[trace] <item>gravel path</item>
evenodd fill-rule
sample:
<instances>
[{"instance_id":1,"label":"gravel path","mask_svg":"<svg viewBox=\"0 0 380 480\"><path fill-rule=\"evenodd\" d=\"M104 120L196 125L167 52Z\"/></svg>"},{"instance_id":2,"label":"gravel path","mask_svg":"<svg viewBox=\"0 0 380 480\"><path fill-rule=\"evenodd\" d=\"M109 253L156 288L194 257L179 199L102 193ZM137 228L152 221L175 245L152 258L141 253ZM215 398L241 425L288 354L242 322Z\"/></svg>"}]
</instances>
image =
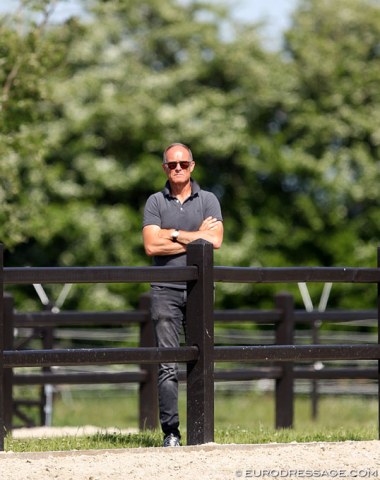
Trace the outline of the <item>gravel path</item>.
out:
<instances>
[{"instance_id":1,"label":"gravel path","mask_svg":"<svg viewBox=\"0 0 380 480\"><path fill-rule=\"evenodd\" d=\"M209 444L198 446L188 446L177 448L139 448L106 450L36 453L18 453L6 452L0 453L0 480L42 480L46 479L73 480L167 480L171 479L192 480L227 480L251 478L326 478L380 478L380 441L373 441L328 443L244 445L225 445Z\"/></svg>"}]
</instances>

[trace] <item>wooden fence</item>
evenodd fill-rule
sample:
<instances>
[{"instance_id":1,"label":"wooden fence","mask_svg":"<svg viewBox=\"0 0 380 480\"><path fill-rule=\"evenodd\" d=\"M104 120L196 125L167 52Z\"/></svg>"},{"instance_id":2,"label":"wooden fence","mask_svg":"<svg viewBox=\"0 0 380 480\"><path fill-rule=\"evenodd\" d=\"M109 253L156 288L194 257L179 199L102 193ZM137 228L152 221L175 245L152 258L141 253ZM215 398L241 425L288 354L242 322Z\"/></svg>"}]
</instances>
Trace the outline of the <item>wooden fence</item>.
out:
<instances>
[{"instance_id":1,"label":"wooden fence","mask_svg":"<svg viewBox=\"0 0 380 480\"><path fill-rule=\"evenodd\" d=\"M18 374L11 369L7 369L4 374L4 413L6 432L13 430L13 417L22 421L25 426L30 427L35 425L33 418L25 411L37 407L39 411L39 421L41 425L46 424L47 414L46 410L47 400L43 389L39 399L34 400L15 398L13 394L13 385L52 385L75 384L135 383L139 384L139 429L155 429L158 425L157 376L157 369L154 364L141 365L140 371L132 372L86 372L64 373L55 371L48 367L42 368L40 372ZM150 321L150 295L141 295L139 309L135 311L117 312L55 312L49 311L20 313L13 309L13 298L5 293L4 300L4 320L5 338L4 349L9 351L27 348L37 337L45 350L50 350L56 347L54 340L54 329L63 326L81 326L92 327L100 325L115 326L139 325L139 347L151 347L155 345L153 327ZM14 332L25 329L31 332L24 338L15 338Z\"/></svg>"},{"instance_id":2,"label":"wooden fence","mask_svg":"<svg viewBox=\"0 0 380 480\"><path fill-rule=\"evenodd\" d=\"M280 425L291 426L293 415L293 384L295 376L309 373L295 370L292 363L302 361L333 360L378 360L377 372L370 371L368 378L379 378L380 342L357 345L340 344L334 345L294 345L292 340L294 318L289 307L289 296L280 296L276 308L283 315L280 322L274 312L258 313L277 323L277 345L215 347L213 331L215 313L213 309L213 282L248 283L284 283L307 282L374 283L378 284L378 300L380 296L380 268L354 268L318 267L268 268L214 267L212 245L204 241L197 241L188 246L188 265L182 268L160 267L112 267L32 268L3 268L2 249L0 249L0 382L2 387L10 369L31 366L46 367L66 365L127 364L153 365L163 362L181 362L186 363L188 444L199 444L214 441L214 362L275 362L278 366L270 374L276 381L276 404L285 403L289 408L276 411L276 418ZM43 350L9 350L5 347L9 339L5 319L4 285L42 283L147 283L161 281L188 281L188 293L187 314L188 319L187 346L165 349L143 346L136 348L107 348ZM4 450L5 427L6 423L4 387L0 399L0 450ZM320 320L322 312L317 312ZM232 312L226 312L226 318Z\"/></svg>"},{"instance_id":3,"label":"wooden fence","mask_svg":"<svg viewBox=\"0 0 380 480\"><path fill-rule=\"evenodd\" d=\"M134 383L138 385L138 420L139 430L158 428L157 375L156 365L141 365L139 371L115 372L81 371L73 372L42 367L39 372L16 373L10 368L4 372L4 414L6 431L10 432L14 428L13 419L17 420L19 426L49 425L51 412L45 390L41 388L39 398L32 399L18 398L13 395L15 385L50 385L117 384ZM37 312L17 312L13 307L13 298L5 293L4 305L5 350L16 350L30 348L30 342L41 344L43 349L61 348L55 337L60 327L86 327L86 333L93 328L98 332L98 327L107 326L106 336L112 334L112 327L128 327L132 325L138 325L137 344L141 347L154 347L154 334L150 314L150 294L143 294L140 299L138 310L121 312L96 312L56 311L53 305L48 306L49 310ZM275 297L275 308L271 310L214 310L214 326L232 325L244 323L275 326L274 333L270 332L270 343L277 345L285 344L294 345L297 329L301 326L307 328L308 336L312 343L319 343L314 323L359 321L377 318L377 311L372 310L358 311L331 310L322 312L307 312L294 309L294 301L290 294L282 293ZM317 415L318 396L317 381L325 379L377 379L377 368L359 368L355 366L332 368L315 369L313 364L305 366L298 366L291 363L293 381L286 384L287 393L280 393L281 382L275 381L275 428L289 428L293 426L295 380L303 379L312 381L312 393L311 397L313 417ZM284 372L280 365L271 365L266 367L251 366L243 369L232 366L227 370L216 369L214 373L214 382L245 381L265 379L279 380ZM289 338L281 335L280 324L289 321ZM186 381L185 372L179 371L180 381ZM39 420L35 421L36 414L30 415L38 408ZM24 330L27 334L19 334Z\"/></svg>"}]
</instances>

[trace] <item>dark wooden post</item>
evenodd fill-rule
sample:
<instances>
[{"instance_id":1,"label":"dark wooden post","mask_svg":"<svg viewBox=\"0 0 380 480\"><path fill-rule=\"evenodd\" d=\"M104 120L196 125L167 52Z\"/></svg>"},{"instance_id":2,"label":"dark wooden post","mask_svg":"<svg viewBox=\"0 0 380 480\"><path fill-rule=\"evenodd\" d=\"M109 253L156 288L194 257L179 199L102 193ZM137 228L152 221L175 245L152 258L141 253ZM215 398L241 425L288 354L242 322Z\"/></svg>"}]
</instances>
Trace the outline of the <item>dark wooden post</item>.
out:
<instances>
[{"instance_id":1,"label":"dark wooden post","mask_svg":"<svg viewBox=\"0 0 380 480\"><path fill-rule=\"evenodd\" d=\"M277 429L284 428L293 428L294 406L294 386L293 365L290 361L281 364L282 374L280 378L276 379L275 402L275 426ZM281 293L276 296L275 300L276 308L283 311L282 321L277 324L276 331L276 345L294 345L294 306L293 297L287 293Z\"/></svg>"},{"instance_id":2,"label":"dark wooden post","mask_svg":"<svg viewBox=\"0 0 380 480\"><path fill-rule=\"evenodd\" d=\"M12 430L13 408L13 370L9 368L4 370L4 421L5 429L7 433ZM4 350L13 350L14 343L13 336L13 297L9 294L5 293L3 302L4 314Z\"/></svg>"},{"instance_id":3,"label":"dark wooden post","mask_svg":"<svg viewBox=\"0 0 380 480\"><path fill-rule=\"evenodd\" d=\"M141 365L141 370L147 371L147 379L139 384L139 426L140 430L155 429L158 427L158 392L157 388L158 376L158 368L157 364ZM151 301L150 294L148 293L141 295L138 309L147 313L147 319L140 324L140 347L155 347L155 341L153 325L151 319Z\"/></svg>"},{"instance_id":4,"label":"dark wooden post","mask_svg":"<svg viewBox=\"0 0 380 480\"><path fill-rule=\"evenodd\" d=\"M316 421L318 414L318 402L319 398L318 385L318 380L314 378L311 382L312 391L311 394L311 401L312 419ZM319 336L320 320L313 320L311 325L312 341L313 344L319 344Z\"/></svg>"},{"instance_id":5,"label":"dark wooden post","mask_svg":"<svg viewBox=\"0 0 380 480\"><path fill-rule=\"evenodd\" d=\"M380 440L380 358L378 361L378 434ZM380 282L378 282L377 287L377 291L378 311L378 344L380 344ZM378 247L377 252L377 267L380 268L380 247Z\"/></svg>"},{"instance_id":6,"label":"dark wooden post","mask_svg":"<svg viewBox=\"0 0 380 480\"><path fill-rule=\"evenodd\" d=\"M198 281L188 282L187 315L187 345L192 346L196 345L199 349L199 357L197 361L187 365L187 445L196 445L214 441L214 365L213 358L214 340L213 307L214 290L213 285L213 245L205 240L197 240L188 245L187 252L187 265L198 267L199 274Z\"/></svg>"},{"instance_id":7,"label":"dark wooden post","mask_svg":"<svg viewBox=\"0 0 380 480\"><path fill-rule=\"evenodd\" d=\"M4 282L3 259L3 246L4 245L0 244L0 390L0 451L4 451L5 436L6 432L5 427L5 417L4 386L4 369L3 365L4 359L4 304L3 298L4 292Z\"/></svg>"},{"instance_id":8,"label":"dark wooden post","mask_svg":"<svg viewBox=\"0 0 380 480\"><path fill-rule=\"evenodd\" d=\"M53 399L48 398L47 389L52 386L45 384L40 387L39 413L40 419L40 425L46 426L50 426L50 419L53 411L48 411L53 408L50 403ZM54 347L54 328L51 326L46 326L41 329L42 345L43 349L48 350L52 350ZM49 312L53 312L55 305L51 302L47 303L49 304L44 305L44 310ZM47 366L42 368L42 372L47 373L53 372L51 366Z\"/></svg>"}]
</instances>

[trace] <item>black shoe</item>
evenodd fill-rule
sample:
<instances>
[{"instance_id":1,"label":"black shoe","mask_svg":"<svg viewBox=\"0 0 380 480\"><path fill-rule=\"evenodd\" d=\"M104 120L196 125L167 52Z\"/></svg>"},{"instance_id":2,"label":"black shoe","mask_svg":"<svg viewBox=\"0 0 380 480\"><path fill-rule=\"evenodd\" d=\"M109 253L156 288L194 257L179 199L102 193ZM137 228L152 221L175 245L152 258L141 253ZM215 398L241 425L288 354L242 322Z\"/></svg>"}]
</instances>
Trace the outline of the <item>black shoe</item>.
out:
<instances>
[{"instance_id":1,"label":"black shoe","mask_svg":"<svg viewBox=\"0 0 380 480\"><path fill-rule=\"evenodd\" d=\"M180 438L176 435L172 433L166 436L165 436L163 444L164 447L177 447L181 446L180 442Z\"/></svg>"}]
</instances>

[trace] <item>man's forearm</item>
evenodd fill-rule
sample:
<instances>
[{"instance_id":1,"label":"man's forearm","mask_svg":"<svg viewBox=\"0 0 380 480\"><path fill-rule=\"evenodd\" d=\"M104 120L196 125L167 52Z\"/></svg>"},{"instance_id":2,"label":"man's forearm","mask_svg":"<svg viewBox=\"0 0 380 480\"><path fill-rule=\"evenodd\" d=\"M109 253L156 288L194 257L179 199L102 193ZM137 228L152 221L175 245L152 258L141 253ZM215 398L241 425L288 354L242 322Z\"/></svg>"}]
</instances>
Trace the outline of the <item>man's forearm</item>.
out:
<instances>
[{"instance_id":1,"label":"man's forearm","mask_svg":"<svg viewBox=\"0 0 380 480\"><path fill-rule=\"evenodd\" d=\"M172 236L176 229L162 229L156 226L148 226L143 229L143 237L145 250L148 256L173 255L186 253L187 245L192 242L199 239L203 239L212 243L214 249L220 248L223 240L223 223L210 217L203 221L198 231L191 231L179 230L178 236Z\"/></svg>"},{"instance_id":2,"label":"man's forearm","mask_svg":"<svg viewBox=\"0 0 380 480\"><path fill-rule=\"evenodd\" d=\"M194 241L199 239L203 239L212 243L215 249L220 248L222 241L222 234L220 230L214 229L216 230L202 230L191 232L179 230L179 234L177 238L177 242L182 244L186 246L190 243Z\"/></svg>"},{"instance_id":3,"label":"man's forearm","mask_svg":"<svg viewBox=\"0 0 380 480\"><path fill-rule=\"evenodd\" d=\"M172 237L171 235L174 230L164 229L159 229L155 231L146 227L143 232L144 241L144 245L147 255L151 256L170 255L174 255L186 252L186 246L180 243L172 241Z\"/></svg>"}]
</instances>

